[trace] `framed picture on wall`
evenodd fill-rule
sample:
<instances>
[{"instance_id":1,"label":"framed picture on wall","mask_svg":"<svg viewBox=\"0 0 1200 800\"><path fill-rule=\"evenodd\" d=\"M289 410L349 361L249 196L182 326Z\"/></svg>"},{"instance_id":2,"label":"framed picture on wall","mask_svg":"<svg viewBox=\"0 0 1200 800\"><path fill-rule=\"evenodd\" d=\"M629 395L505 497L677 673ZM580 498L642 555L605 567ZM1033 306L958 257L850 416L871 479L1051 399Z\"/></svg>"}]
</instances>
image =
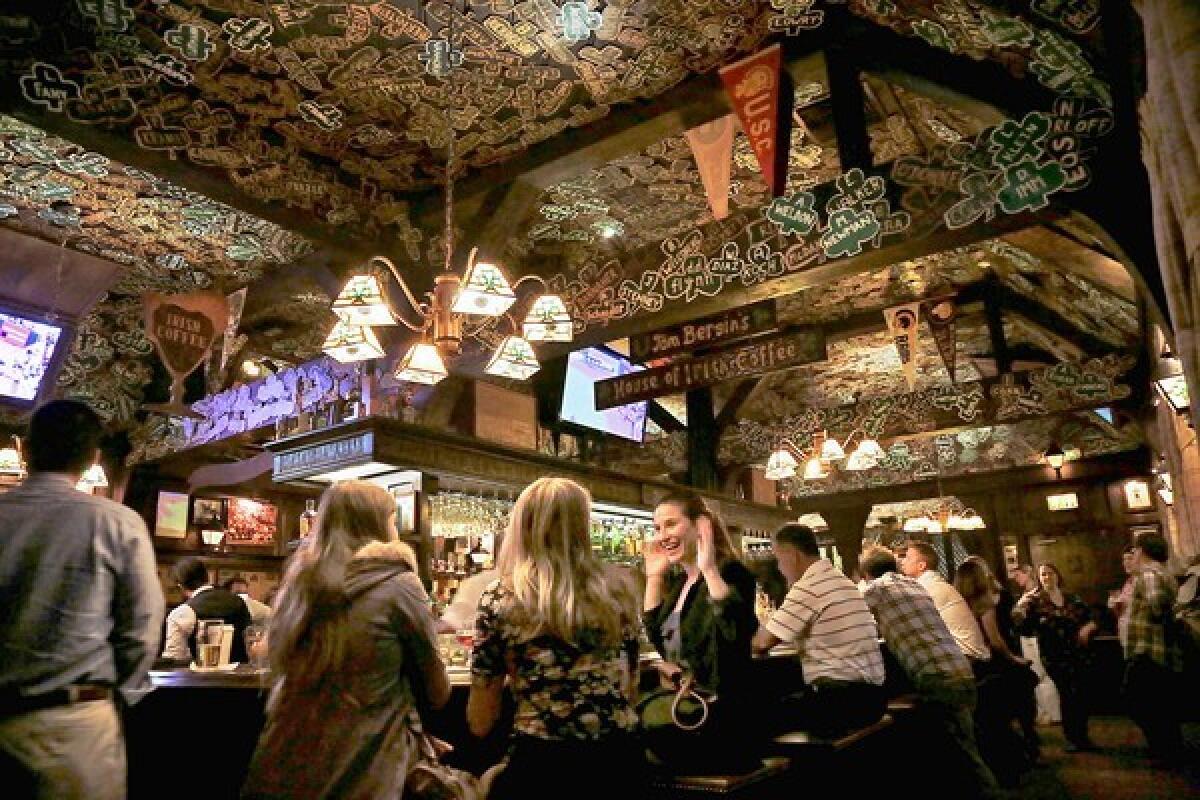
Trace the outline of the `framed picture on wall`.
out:
<instances>
[{"instance_id":1,"label":"framed picture on wall","mask_svg":"<svg viewBox=\"0 0 1200 800\"><path fill-rule=\"evenodd\" d=\"M167 491L159 491L157 501L154 535L160 537L178 539L186 538L187 534L189 502L187 493Z\"/></svg>"},{"instance_id":2,"label":"framed picture on wall","mask_svg":"<svg viewBox=\"0 0 1200 800\"><path fill-rule=\"evenodd\" d=\"M191 525L203 529L225 529L225 501L220 498L208 498L198 497L192 500Z\"/></svg>"},{"instance_id":3,"label":"framed picture on wall","mask_svg":"<svg viewBox=\"0 0 1200 800\"><path fill-rule=\"evenodd\" d=\"M277 527L277 508L272 504L251 499L234 497L228 499L227 508L225 544L232 546L269 546L274 543Z\"/></svg>"},{"instance_id":4,"label":"framed picture on wall","mask_svg":"<svg viewBox=\"0 0 1200 800\"><path fill-rule=\"evenodd\" d=\"M1152 510L1154 505L1149 484L1146 480L1138 479L1130 479L1124 483L1123 490L1127 508L1132 511L1139 510Z\"/></svg>"}]
</instances>

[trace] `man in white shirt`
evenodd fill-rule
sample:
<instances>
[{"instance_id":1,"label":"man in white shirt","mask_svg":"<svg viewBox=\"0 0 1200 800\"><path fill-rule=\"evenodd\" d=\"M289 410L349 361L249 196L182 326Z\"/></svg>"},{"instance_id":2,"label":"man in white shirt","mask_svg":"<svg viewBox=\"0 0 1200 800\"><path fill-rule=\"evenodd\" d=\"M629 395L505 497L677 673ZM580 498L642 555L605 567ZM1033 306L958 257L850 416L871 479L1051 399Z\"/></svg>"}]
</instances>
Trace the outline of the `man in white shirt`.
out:
<instances>
[{"instance_id":1,"label":"man in white shirt","mask_svg":"<svg viewBox=\"0 0 1200 800\"><path fill-rule=\"evenodd\" d=\"M273 612L271 607L257 600L249 594L249 584L244 578L234 577L224 583L224 588L242 598L250 613L252 623L258 625L267 625Z\"/></svg>"},{"instance_id":2,"label":"man in white shirt","mask_svg":"<svg viewBox=\"0 0 1200 800\"><path fill-rule=\"evenodd\" d=\"M772 546L780 569L792 587L782 603L753 638L753 650L760 655L782 641L795 645L800 658L806 687L803 694L785 699L779 725L785 727L803 726L820 735L830 735L876 722L882 715L887 701L883 691L885 671L875 620L855 584L820 555L814 532L805 526L790 522L775 533Z\"/></svg>"},{"instance_id":3,"label":"man in white shirt","mask_svg":"<svg viewBox=\"0 0 1200 800\"><path fill-rule=\"evenodd\" d=\"M926 542L910 541L900 564L901 570L905 576L915 579L931 596L938 611L963 654L976 661L989 661L990 652L982 631L972 612L959 592L938 573L939 557L937 551Z\"/></svg>"},{"instance_id":4,"label":"man in white shirt","mask_svg":"<svg viewBox=\"0 0 1200 800\"><path fill-rule=\"evenodd\" d=\"M234 626L234 637L231 645L230 660L241 663L248 661L243 633L251 621L250 612L243 599L222 587L212 587L207 569L199 558L189 557L177 562L172 571L185 597L186 601L167 614L165 643L162 658L184 663L196 658L198 619L217 619Z\"/></svg>"}]
</instances>

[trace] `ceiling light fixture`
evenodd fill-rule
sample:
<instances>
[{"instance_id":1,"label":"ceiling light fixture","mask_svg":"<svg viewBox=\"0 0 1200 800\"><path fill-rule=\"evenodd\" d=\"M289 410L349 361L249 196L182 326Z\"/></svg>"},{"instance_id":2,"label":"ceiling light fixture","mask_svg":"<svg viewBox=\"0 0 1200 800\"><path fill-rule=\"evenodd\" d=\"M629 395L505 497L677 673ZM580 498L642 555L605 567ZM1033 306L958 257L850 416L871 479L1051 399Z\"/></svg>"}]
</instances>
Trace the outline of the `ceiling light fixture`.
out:
<instances>
[{"instance_id":1,"label":"ceiling light fixture","mask_svg":"<svg viewBox=\"0 0 1200 800\"><path fill-rule=\"evenodd\" d=\"M1061 471L1064 465L1066 459L1066 455L1060 445L1053 442L1043 455L1046 462L1055 472L1057 478L1061 478Z\"/></svg>"},{"instance_id":2,"label":"ceiling light fixture","mask_svg":"<svg viewBox=\"0 0 1200 800\"><path fill-rule=\"evenodd\" d=\"M76 485L76 489L88 493L93 493L96 488L108 488L109 484L104 468L99 464L94 464L83 474L80 480Z\"/></svg>"},{"instance_id":3,"label":"ceiling light fixture","mask_svg":"<svg viewBox=\"0 0 1200 800\"><path fill-rule=\"evenodd\" d=\"M419 302L396 265L389 258L379 255L369 258L366 271L352 276L332 306L339 319L323 350L340 361L378 358L384 354L369 326L399 324L421 335L420 341L409 346L393 373L397 380L433 385L447 376L446 361L461 355L464 337L477 338L498 316L507 318L514 331L518 326L506 312L517 302L516 288L528 281L540 283L544 291L547 283L537 275L527 275L510 284L499 264L476 260L478 248L471 248L462 277L453 269L453 189L455 176L454 138L451 134L447 164L445 222L445 269L435 277L433 290L425 294L429 302ZM573 322L564 302L556 295L545 293L534 299L521 330L529 339L515 333L505 337L485 369L486 373L525 381L539 366L529 341L570 341L573 337ZM377 266L386 268L420 322L413 322L393 308ZM482 323L470 319L484 317Z\"/></svg>"},{"instance_id":4,"label":"ceiling light fixture","mask_svg":"<svg viewBox=\"0 0 1200 800\"><path fill-rule=\"evenodd\" d=\"M874 438L861 438L852 452L847 456L846 450L855 435L866 436L860 427L850 433L842 443L824 431L813 435L812 452L806 453L787 440L782 440L769 456L764 474L768 480L781 480L794 477L801 462L805 463L802 480L819 480L829 476L829 465L841 463L841 469L848 471L862 471L878 466L878 462L885 456L885 451Z\"/></svg>"}]
</instances>

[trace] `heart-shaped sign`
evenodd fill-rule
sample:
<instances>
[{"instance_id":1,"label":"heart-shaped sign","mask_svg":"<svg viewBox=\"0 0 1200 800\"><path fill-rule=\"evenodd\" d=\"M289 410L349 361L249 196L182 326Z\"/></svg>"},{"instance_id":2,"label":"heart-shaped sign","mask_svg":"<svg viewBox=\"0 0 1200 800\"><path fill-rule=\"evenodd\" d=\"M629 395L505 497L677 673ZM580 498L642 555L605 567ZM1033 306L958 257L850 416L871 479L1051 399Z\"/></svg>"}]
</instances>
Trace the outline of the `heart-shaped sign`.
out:
<instances>
[{"instance_id":1,"label":"heart-shaped sign","mask_svg":"<svg viewBox=\"0 0 1200 800\"><path fill-rule=\"evenodd\" d=\"M144 319L147 336L155 346L165 366L172 376L171 403L162 410L187 416L189 411L182 405L183 381L206 357L218 332L224 332L229 312L227 299L220 294L203 292L168 296L152 292L143 295Z\"/></svg>"}]
</instances>

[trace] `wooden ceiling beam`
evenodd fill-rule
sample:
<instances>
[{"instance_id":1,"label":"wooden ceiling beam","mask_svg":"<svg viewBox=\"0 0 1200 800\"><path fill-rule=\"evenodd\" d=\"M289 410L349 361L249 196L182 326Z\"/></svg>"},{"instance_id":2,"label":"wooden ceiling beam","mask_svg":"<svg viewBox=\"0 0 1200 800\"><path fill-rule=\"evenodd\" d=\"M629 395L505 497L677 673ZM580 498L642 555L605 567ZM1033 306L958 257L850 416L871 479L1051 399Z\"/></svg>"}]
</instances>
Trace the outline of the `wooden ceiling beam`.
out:
<instances>
[{"instance_id":1,"label":"wooden ceiling beam","mask_svg":"<svg viewBox=\"0 0 1200 800\"><path fill-rule=\"evenodd\" d=\"M741 410L761 385L765 376L758 376L740 381L729 393L715 421L715 426L718 432L723 431L735 422Z\"/></svg>"},{"instance_id":2,"label":"wooden ceiling beam","mask_svg":"<svg viewBox=\"0 0 1200 800\"><path fill-rule=\"evenodd\" d=\"M1027 321L1060 338L1078 347L1089 357L1096 357L1114 349L1114 345L1096 336L1081 329L1071 321L1041 303L997 282L993 291L993 296L998 307L1021 316Z\"/></svg>"},{"instance_id":3,"label":"wooden ceiling beam","mask_svg":"<svg viewBox=\"0 0 1200 800\"><path fill-rule=\"evenodd\" d=\"M465 198L478 195L519 178L541 190L622 157L643 151L652 144L728 114L732 111L716 70L693 76L657 96L635 100L615 107L605 116L587 125L572 129L531 147L519 156L480 169L456 186L456 194ZM798 36L781 39L785 65L795 85L823 80L825 67L822 51L829 41L828 31L818 29ZM434 190L413 194L412 201L431 209L442 191Z\"/></svg>"}]
</instances>

